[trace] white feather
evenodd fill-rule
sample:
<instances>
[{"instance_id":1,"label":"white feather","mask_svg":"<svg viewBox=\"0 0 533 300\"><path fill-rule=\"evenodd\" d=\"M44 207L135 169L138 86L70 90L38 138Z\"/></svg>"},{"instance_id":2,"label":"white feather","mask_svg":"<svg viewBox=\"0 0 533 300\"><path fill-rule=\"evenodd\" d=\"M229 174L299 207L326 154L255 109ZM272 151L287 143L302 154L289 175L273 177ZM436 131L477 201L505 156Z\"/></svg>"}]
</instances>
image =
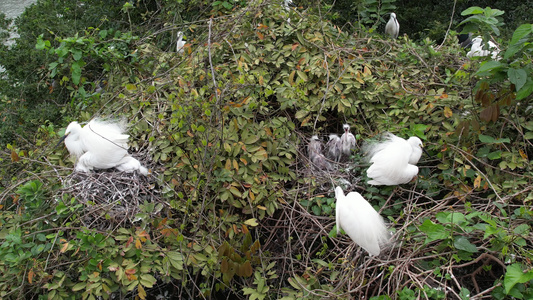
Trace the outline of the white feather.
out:
<instances>
[{"instance_id":1,"label":"white feather","mask_svg":"<svg viewBox=\"0 0 533 300\"><path fill-rule=\"evenodd\" d=\"M491 56L492 59L497 59L498 55L500 51L496 44L495 44L491 41L488 42L488 50L484 50L483 47L483 41L481 37L477 35L472 41L472 43L471 50L467 53L467 57L471 58L474 57L478 57Z\"/></svg>"},{"instance_id":2,"label":"white feather","mask_svg":"<svg viewBox=\"0 0 533 300\"><path fill-rule=\"evenodd\" d=\"M342 228L350 237L353 241L364 249L372 256L378 256L383 248L390 240L390 234L383 219L375 209L357 192L350 192L345 196L342 188L338 186L335 190L336 202L336 215L337 235Z\"/></svg>"},{"instance_id":3,"label":"white feather","mask_svg":"<svg viewBox=\"0 0 533 300\"><path fill-rule=\"evenodd\" d=\"M385 140L384 141L371 145L368 150L369 161L372 165L366 170L367 176L371 179L368 183L374 185L395 185L407 183L413 179L418 173L418 167L414 164L418 163L422 153L422 149L423 145L420 139L416 137L412 137L407 140L398 137L390 133L384 133Z\"/></svg>"},{"instance_id":4,"label":"white feather","mask_svg":"<svg viewBox=\"0 0 533 300\"><path fill-rule=\"evenodd\" d=\"M397 20L396 15L395 13L391 13L390 16L390 18L386 25L385 29L385 33L389 35L394 39L398 38L400 26Z\"/></svg>"},{"instance_id":5,"label":"white feather","mask_svg":"<svg viewBox=\"0 0 533 300\"><path fill-rule=\"evenodd\" d=\"M116 167L120 170L130 172L138 169L142 174L147 174L146 168L142 167L138 161L129 155L128 150L128 141L129 135L125 134L125 124L121 122L104 121L99 119L93 119L87 125L82 128L77 122L70 123L65 132L65 144L70 154L77 159L76 170L79 171L88 172L93 169L106 169Z\"/></svg>"}]
</instances>

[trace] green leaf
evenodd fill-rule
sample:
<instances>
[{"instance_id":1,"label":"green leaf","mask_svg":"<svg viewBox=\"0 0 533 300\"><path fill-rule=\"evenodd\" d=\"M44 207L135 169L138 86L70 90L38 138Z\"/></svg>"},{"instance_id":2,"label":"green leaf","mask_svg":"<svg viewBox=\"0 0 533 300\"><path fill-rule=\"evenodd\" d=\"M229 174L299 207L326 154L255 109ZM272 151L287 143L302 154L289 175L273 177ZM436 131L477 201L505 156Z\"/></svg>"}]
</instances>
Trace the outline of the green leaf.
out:
<instances>
[{"instance_id":1,"label":"green leaf","mask_svg":"<svg viewBox=\"0 0 533 300\"><path fill-rule=\"evenodd\" d=\"M485 76L490 74L490 72L498 69L503 67L503 65L501 62L492 60L491 61L487 61L481 64L480 68L478 70L475 74L477 76Z\"/></svg>"},{"instance_id":2,"label":"green leaf","mask_svg":"<svg viewBox=\"0 0 533 300\"><path fill-rule=\"evenodd\" d=\"M76 62L72 64L71 68L72 76L72 82L76 85L78 85L80 83L81 75L81 67L79 62Z\"/></svg>"},{"instance_id":3,"label":"green leaf","mask_svg":"<svg viewBox=\"0 0 533 300\"><path fill-rule=\"evenodd\" d=\"M423 223L423 224L419 226L419 229L427 235L427 238L425 242L426 244L433 241L440 239L444 239L448 237L449 235L448 231L446 229L443 225L437 224L428 219L426 219Z\"/></svg>"},{"instance_id":4,"label":"green leaf","mask_svg":"<svg viewBox=\"0 0 533 300\"><path fill-rule=\"evenodd\" d=\"M459 250L468 251L466 252L474 253L478 252L478 251L477 247L473 244L470 243L467 238L463 236L460 236L456 238L454 242L454 247Z\"/></svg>"},{"instance_id":5,"label":"green leaf","mask_svg":"<svg viewBox=\"0 0 533 300\"><path fill-rule=\"evenodd\" d=\"M509 143L511 139L507 138L495 139L495 138L488 136L480 134L479 136L479 140L484 143L490 144L494 144Z\"/></svg>"},{"instance_id":6,"label":"green leaf","mask_svg":"<svg viewBox=\"0 0 533 300\"><path fill-rule=\"evenodd\" d=\"M532 94L533 92L533 81L532 79L528 77L526 82L522 89L516 93L516 100L520 100L525 98Z\"/></svg>"},{"instance_id":7,"label":"green leaf","mask_svg":"<svg viewBox=\"0 0 533 300\"><path fill-rule=\"evenodd\" d=\"M527 75L526 71L523 69L519 69L509 68L508 71L508 77L511 83L515 84L516 90L517 91L518 91L523 87L526 82L528 76Z\"/></svg>"},{"instance_id":8,"label":"green leaf","mask_svg":"<svg viewBox=\"0 0 533 300\"><path fill-rule=\"evenodd\" d=\"M505 293L509 294L512 288L518 283L524 283L528 282L533 279L533 271L527 271L526 273L521 264L516 263L507 267L507 269L504 277L504 281Z\"/></svg>"},{"instance_id":9,"label":"green leaf","mask_svg":"<svg viewBox=\"0 0 533 300\"><path fill-rule=\"evenodd\" d=\"M474 7L470 7L462 11L461 14L463 16L474 14L482 14L484 13L484 9L480 8L482 7L472 6Z\"/></svg>"}]
</instances>

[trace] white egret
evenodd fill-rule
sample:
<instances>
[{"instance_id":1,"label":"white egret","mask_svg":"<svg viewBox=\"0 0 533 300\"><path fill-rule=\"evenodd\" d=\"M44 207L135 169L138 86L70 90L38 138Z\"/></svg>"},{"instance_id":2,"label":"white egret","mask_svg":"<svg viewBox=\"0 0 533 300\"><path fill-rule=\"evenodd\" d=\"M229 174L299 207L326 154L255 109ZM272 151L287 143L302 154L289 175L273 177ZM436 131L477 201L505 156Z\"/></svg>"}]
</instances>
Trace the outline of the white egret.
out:
<instances>
[{"instance_id":1,"label":"white egret","mask_svg":"<svg viewBox=\"0 0 533 300\"><path fill-rule=\"evenodd\" d=\"M64 141L69 153L77 159L75 170L77 171L88 172L93 169L106 169L116 167L119 171L132 172L137 170L144 175L148 175L148 170L141 165L139 161L131 156L128 152L128 141L129 135L125 134L125 125L119 122L105 121L98 119L93 119L87 125L82 128L78 122L71 122L68 126L62 139Z\"/></svg>"},{"instance_id":2,"label":"white egret","mask_svg":"<svg viewBox=\"0 0 533 300\"><path fill-rule=\"evenodd\" d=\"M322 144L318 136L314 135L313 135L310 140L309 144L308 145L308 152L309 158L313 166L314 166L319 169L324 170L324 169L328 170L332 170L331 166L324 155L322 153Z\"/></svg>"},{"instance_id":3,"label":"white egret","mask_svg":"<svg viewBox=\"0 0 533 300\"><path fill-rule=\"evenodd\" d=\"M183 41L183 34L180 30L177 34L177 38L176 49L177 53L182 54L184 51L184 47L186 43L187 42Z\"/></svg>"},{"instance_id":4,"label":"white egret","mask_svg":"<svg viewBox=\"0 0 533 300\"><path fill-rule=\"evenodd\" d=\"M390 234L383 219L375 209L357 192L351 192L345 195L341 187L337 186L335 189L336 205L336 219L337 235L342 228L350 237L353 241L364 249L372 256L378 256L385 245L390 242Z\"/></svg>"},{"instance_id":5,"label":"white egret","mask_svg":"<svg viewBox=\"0 0 533 300\"><path fill-rule=\"evenodd\" d=\"M484 44L482 38L478 36L473 39L472 38L472 43L471 50L467 53L467 57L471 58L474 57L478 57L491 56L492 59L497 59L497 57L500 51L496 44L491 41L488 41L488 43ZM486 48L487 50L483 49Z\"/></svg>"},{"instance_id":6,"label":"white egret","mask_svg":"<svg viewBox=\"0 0 533 300\"><path fill-rule=\"evenodd\" d=\"M385 33L389 35L394 39L398 38L400 26L397 20L396 15L395 13L391 13L390 16L390 18L386 25L385 29Z\"/></svg>"},{"instance_id":7,"label":"white egret","mask_svg":"<svg viewBox=\"0 0 533 300\"><path fill-rule=\"evenodd\" d=\"M349 131L350 127L347 123L343 125L344 132L340 138L342 147L342 152L344 155L349 157L351 154L351 150L356 148L356 140L354 135L350 132Z\"/></svg>"},{"instance_id":8,"label":"white egret","mask_svg":"<svg viewBox=\"0 0 533 300\"><path fill-rule=\"evenodd\" d=\"M342 154L342 143L340 137L335 134L330 134L329 136L329 140L326 144L327 151L327 155L330 159L336 161L334 162L339 162L340 159Z\"/></svg>"},{"instance_id":9,"label":"white egret","mask_svg":"<svg viewBox=\"0 0 533 300\"><path fill-rule=\"evenodd\" d=\"M384 141L371 145L368 147L368 155L371 166L366 170L367 176L371 179L367 182L372 185L395 185L407 183L413 179L418 173L418 167L416 166L421 156L423 149L422 141L417 137L411 137L407 140L396 136L390 133L384 133L385 140Z\"/></svg>"}]
</instances>

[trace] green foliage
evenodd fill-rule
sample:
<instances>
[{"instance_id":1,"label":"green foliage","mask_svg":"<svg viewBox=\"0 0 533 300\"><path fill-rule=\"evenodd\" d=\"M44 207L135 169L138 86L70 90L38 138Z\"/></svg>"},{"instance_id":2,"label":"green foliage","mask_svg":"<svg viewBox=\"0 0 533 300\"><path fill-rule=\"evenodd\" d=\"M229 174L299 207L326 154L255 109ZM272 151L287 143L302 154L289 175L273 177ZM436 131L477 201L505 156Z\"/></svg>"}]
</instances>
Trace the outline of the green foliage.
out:
<instances>
[{"instance_id":1,"label":"green foliage","mask_svg":"<svg viewBox=\"0 0 533 300\"><path fill-rule=\"evenodd\" d=\"M492 9L489 7L483 9L479 7L471 7L461 12L462 16L472 15L461 22L458 26L465 24L463 28L463 33L476 32L482 32L486 34L493 32L498 36L500 35L500 27L504 25L501 15L505 12L497 9Z\"/></svg>"}]
</instances>

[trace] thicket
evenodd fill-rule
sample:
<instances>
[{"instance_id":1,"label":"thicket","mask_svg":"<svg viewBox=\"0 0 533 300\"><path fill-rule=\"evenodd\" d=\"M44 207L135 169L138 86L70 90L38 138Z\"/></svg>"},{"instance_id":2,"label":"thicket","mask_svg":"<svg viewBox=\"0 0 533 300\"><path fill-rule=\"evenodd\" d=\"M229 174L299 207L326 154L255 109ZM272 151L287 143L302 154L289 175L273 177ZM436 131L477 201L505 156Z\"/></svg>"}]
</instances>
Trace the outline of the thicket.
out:
<instances>
[{"instance_id":1,"label":"thicket","mask_svg":"<svg viewBox=\"0 0 533 300\"><path fill-rule=\"evenodd\" d=\"M521 25L503 46L502 60L467 59L453 38L439 48L427 40L419 44L407 38L392 40L361 30L353 32L339 28L314 11L296 7L286 11L278 1L260 1L241 6L232 1L161 3L150 19L160 27L142 33L97 26L66 36L35 36L36 49L50 58L44 68L51 76L69 82L69 105L62 108L81 122L96 116L124 116L130 121L131 149L153 172L150 177L106 171L83 174L73 173L65 148L52 148L66 123L51 122L40 128L33 143L8 145L1 153L0 294L2 298L145 298L159 294L190 298L311 299L336 298L363 299L484 299L531 298L531 226L531 166L533 126L530 103L533 86L531 67L532 24ZM419 177L414 183L396 187L375 187L367 185L360 151L331 173L311 169L305 148L310 136L341 132L343 122L350 124L360 143L387 130L403 137L420 136L431 156L422 158ZM397 243L377 258L371 258L345 235L335 235L333 183L361 193L388 221ZM103 91L87 94L86 84L98 85L88 61L104 61ZM172 47L176 31L184 31L187 42L183 56ZM151 11L126 3L120 10L126 16ZM481 9L471 9L472 16L486 12Z\"/></svg>"}]
</instances>

